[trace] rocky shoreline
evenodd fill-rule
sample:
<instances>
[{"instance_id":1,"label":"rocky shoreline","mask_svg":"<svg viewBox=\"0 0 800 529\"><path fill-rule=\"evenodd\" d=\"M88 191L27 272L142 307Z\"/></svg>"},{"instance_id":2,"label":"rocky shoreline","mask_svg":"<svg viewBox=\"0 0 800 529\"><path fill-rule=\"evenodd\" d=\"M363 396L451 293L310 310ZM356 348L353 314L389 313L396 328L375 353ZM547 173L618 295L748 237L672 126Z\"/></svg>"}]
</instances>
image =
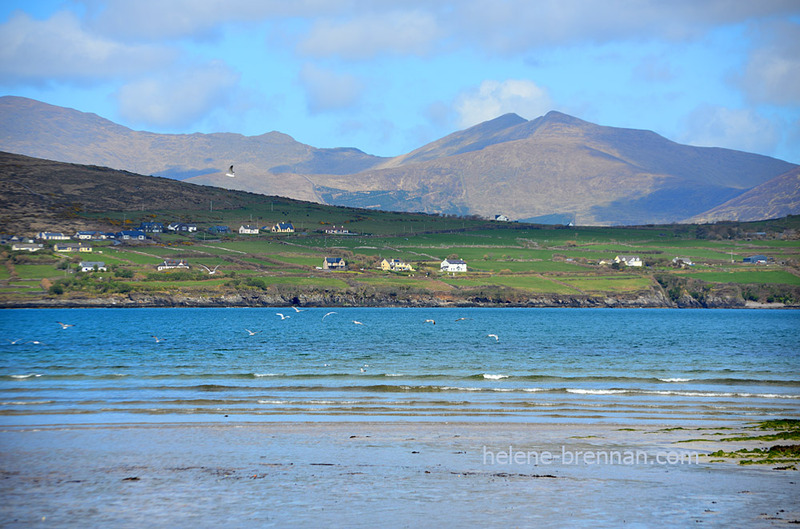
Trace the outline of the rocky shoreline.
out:
<instances>
[{"instance_id":1,"label":"rocky shoreline","mask_svg":"<svg viewBox=\"0 0 800 529\"><path fill-rule=\"evenodd\" d=\"M800 308L796 306L779 303L762 303L747 301L738 296L725 296L709 297L701 301L687 295L675 302L661 292L654 291L623 296L566 296L550 295L534 296L524 299L508 299L501 297L463 297L436 295L418 295L403 297L387 295L360 295L351 293L309 292L293 295L258 292L239 292L222 294L172 293L134 293L102 297L76 296L47 297L33 300L0 301L0 308L107 308L184 307L191 308L234 307L278 307L295 306L318 307L420 307L439 308L454 307L603 308L740 308L767 309Z\"/></svg>"}]
</instances>

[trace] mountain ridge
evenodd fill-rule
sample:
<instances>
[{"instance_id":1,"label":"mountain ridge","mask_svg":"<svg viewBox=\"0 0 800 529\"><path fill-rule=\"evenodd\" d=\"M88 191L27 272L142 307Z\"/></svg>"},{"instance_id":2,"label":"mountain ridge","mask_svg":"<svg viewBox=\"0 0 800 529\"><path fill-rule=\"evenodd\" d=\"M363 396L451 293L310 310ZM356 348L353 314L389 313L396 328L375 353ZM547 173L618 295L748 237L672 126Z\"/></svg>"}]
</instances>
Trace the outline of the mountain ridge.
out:
<instances>
[{"instance_id":1,"label":"mountain ridge","mask_svg":"<svg viewBox=\"0 0 800 529\"><path fill-rule=\"evenodd\" d=\"M581 224L639 224L677 222L698 217L759 186L765 186L747 208L769 215L769 182L798 166L765 156L726 149L680 145L651 131L601 126L554 110L529 121L511 113L451 134L393 158L372 156L354 148L317 149L275 130L255 137L231 133L169 135L130 130L98 116L13 96L0 97L0 149L36 157L181 179L187 182L338 205L404 211L487 216L503 214L512 218L567 217ZM788 188L780 188L788 214L800 212L800 198ZM224 176L230 164L235 166L236 178Z\"/></svg>"}]
</instances>

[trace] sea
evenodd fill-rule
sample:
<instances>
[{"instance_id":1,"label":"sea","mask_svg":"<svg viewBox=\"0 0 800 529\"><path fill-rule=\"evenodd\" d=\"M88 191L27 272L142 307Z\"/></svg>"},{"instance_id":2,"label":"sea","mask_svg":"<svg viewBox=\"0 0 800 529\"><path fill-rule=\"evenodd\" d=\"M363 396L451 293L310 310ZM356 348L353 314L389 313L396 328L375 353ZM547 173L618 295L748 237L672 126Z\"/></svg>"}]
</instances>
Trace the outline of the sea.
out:
<instances>
[{"instance_id":1,"label":"sea","mask_svg":"<svg viewBox=\"0 0 800 529\"><path fill-rule=\"evenodd\" d=\"M281 308L6 309L0 313L0 425L19 426L55 424L246 421L430 421L575 422L716 424L800 417L800 312L787 310L750 310L454 308Z\"/></svg>"}]
</instances>

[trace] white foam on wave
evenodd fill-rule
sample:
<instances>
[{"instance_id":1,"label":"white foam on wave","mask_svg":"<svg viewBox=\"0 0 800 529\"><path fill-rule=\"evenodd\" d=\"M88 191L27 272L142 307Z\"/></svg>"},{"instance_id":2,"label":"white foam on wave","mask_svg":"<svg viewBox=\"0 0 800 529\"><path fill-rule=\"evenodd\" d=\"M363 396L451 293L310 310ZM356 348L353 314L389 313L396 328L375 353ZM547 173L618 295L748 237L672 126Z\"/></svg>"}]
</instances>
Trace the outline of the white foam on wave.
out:
<instances>
[{"instance_id":1,"label":"white foam on wave","mask_svg":"<svg viewBox=\"0 0 800 529\"><path fill-rule=\"evenodd\" d=\"M577 394L598 395L602 395L621 394L628 393L628 390L614 389L577 389L569 388L565 390L569 393Z\"/></svg>"},{"instance_id":2,"label":"white foam on wave","mask_svg":"<svg viewBox=\"0 0 800 529\"><path fill-rule=\"evenodd\" d=\"M660 381L665 382L688 382L694 379L689 378L679 378L675 377L677 378L659 378Z\"/></svg>"},{"instance_id":3,"label":"white foam on wave","mask_svg":"<svg viewBox=\"0 0 800 529\"><path fill-rule=\"evenodd\" d=\"M486 379L493 380L497 380L501 379L508 378L508 375L496 374L483 374L483 378Z\"/></svg>"},{"instance_id":4,"label":"white foam on wave","mask_svg":"<svg viewBox=\"0 0 800 529\"><path fill-rule=\"evenodd\" d=\"M272 377L281 376L280 374L270 373L263 373L265 374L258 373L254 373L253 376L258 377Z\"/></svg>"},{"instance_id":5,"label":"white foam on wave","mask_svg":"<svg viewBox=\"0 0 800 529\"><path fill-rule=\"evenodd\" d=\"M800 395L780 394L768 393L770 394L748 393L726 392L707 392L689 391L667 390L661 391L645 391L646 394L683 396L692 397L710 397L743 398L758 398L781 399L800 399Z\"/></svg>"},{"instance_id":6,"label":"white foam on wave","mask_svg":"<svg viewBox=\"0 0 800 529\"><path fill-rule=\"evenodd\" d=\"M10 401L0 402L0 405L32 405L49 404L55 402L51 400L39 400L37 401Z\"/></svg>"},{"instance_id":7,"label":"white foam on wave","mask_svg":"<svg viewBox=\"0 0 800 529\"><path fill-rule=\"evenodd\" d=\"M26 375L10 375L11 378L18 379L25 379L33 377L40 377L43 375L39 374L28 374Z\"/></svg>"},{"instance_id":8,"label":"white foam on wave","mask_svg":"<svg viewBox=\"0 0 800 529\"><path fill-rule=\"evenodd\" d=\"M257 402L260 404L289 404L289 401L281 400L258 400Z\"/></svg>"}]
</instances>

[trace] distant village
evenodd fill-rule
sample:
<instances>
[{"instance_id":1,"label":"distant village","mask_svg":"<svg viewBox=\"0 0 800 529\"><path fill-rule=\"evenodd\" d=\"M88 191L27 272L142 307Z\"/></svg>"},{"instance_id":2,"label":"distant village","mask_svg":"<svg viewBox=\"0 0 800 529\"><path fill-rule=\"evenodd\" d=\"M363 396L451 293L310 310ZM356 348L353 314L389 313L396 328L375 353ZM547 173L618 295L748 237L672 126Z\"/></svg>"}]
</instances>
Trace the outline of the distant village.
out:
<instances>
[{"instance_id":1,"label":"distant village","mask_svg":"<svg viewBox=\"0 0 800 529\"><path fill-rule=\"evenodd\" d=\"M136 229L122 230L115 232L89 231L79 231L71 235L60 232L39 232L34 237L7 235L0 238L0 244L10 245L12 252L36 252L46 248L58 253L89 255L93 253L92 241L111 241L115 244L144 244L155 242L154 238L163 233L188 234L198 232L197 223L175 222L165 225L159 222L142 222ZM209 235L234 237L239 236L256 236L262 234L293 234L297 231L291 222L286 221L264 226L243 223L236 229L223 225L213 225L206 230ZM644 267L644 262L639 255L617 255L611 258L601 260L596 264L613 268L630 267ZM468 264L464 260L449 256L441 262L439 268L442 273L454 274L469 272ZM385 258L380 261L378 269L390 272L415 272L413 265L396 258ZM326 256L316 268L320 270L339 271L348 269L348 264L343 257ZM166 259L155 268L162 271L189 269L191 264L185 259ZM78 269L82 272L107 271L104 261L86 259L79 262ZM317 231L325 235L344 236L356 236L360 234L351 232L343 226L333 225ZM754 255L743 258L743 263L768 264L774 260L766 255ZM676 256L672 260L672 265L681 268L693 267L694 263L689 258ZM505 215L495 215L494 221L511 222Z\"/></svg>"}]
</instances>

